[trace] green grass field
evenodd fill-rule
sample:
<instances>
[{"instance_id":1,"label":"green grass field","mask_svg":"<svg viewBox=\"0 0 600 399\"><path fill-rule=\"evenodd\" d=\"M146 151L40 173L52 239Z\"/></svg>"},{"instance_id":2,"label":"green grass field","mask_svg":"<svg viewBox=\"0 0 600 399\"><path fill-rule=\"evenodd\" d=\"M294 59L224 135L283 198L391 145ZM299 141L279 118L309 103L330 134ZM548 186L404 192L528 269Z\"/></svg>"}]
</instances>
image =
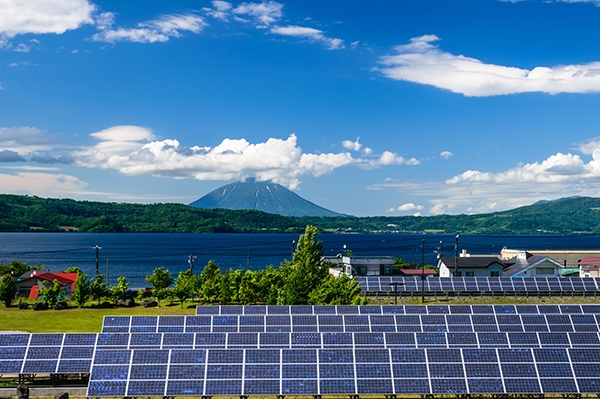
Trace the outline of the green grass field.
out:
<instances>
[{"instance_id":1,"label":"green grass field","mask_svg":"<svg viewBox=\"0 0 600 399\"><path fill-rule=\"evenodd\" d=\"M7 308L0 304L0 331L22 331L32 333L59 332L101 332L103 316L136 315L190 315L195 314L195 304L189 303L185 309L178 304L171 305L163 304L156 308L146 308L139 306L131 308L115 308L103 309L90 307L55 310L35 311L31 309L21 310L15 307ZM437 298L425 297L425 304L468 304L472 305L493 304L569 304L598 303L600 299L589 297L556 297L544 298L506 297L484 298L479 297L469 298ZM417 305L422 304L420 296L413 298L399 297L397 301L399 305ZM388 304L393 303L393 297L386 298L371 298L369 304Z\"/></svg>"}]
</instances>

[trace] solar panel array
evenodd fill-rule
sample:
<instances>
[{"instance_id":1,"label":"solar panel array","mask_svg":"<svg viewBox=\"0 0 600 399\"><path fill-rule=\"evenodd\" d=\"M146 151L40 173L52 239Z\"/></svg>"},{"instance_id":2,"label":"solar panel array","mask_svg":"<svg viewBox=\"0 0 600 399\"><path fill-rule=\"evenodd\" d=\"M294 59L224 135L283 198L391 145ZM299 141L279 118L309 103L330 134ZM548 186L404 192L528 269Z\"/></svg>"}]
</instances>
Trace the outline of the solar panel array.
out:
<instances>
[{"instance_id":1,"label":"solar panel array","mask_svg":"<svg viewBox=\"0 0 600 399\"><path fill-rule=\"evenodd\" d=\"M423 281L420 276L409 277L399 276L357 276L356 280L360 283L362 291L371 292L394 291L394 286L389 283L398 283L396 290L400 292L418 292L422 291L439 293L446 292L568 292L592 292L600 290L600 278L586 277L529 277L521 278L499 277L452 277L446 278L428 277Z\"/></svg>"},{"instance_id":2,"label":"solar panel array","mask_svg":"<svg viewBox=\"0 0 600 399\"><path fill-rule=\"evenodd\" d=\"M256 337L271 334L291 334L295 337L301 334L369 332L536 332L599 332L600 314L548 314L526 313L522 314L510 313L444 314L430 313L426 314L311 315L261 316L162 316L151 318L135 316L104 320L103 333L154 333L158 337L158 333L189 333L210 334L231 333L252 334Z\"/></svg>"},{"instance_id":3,"label":"solar panel array","mask_svg":"<svg viewBox=\"0 0 600 399\"><path fill-rule=\"evenodd\" d=\"M198 307L196 316L105 316L102 334L0 334L0 374L90 373L87 397L182 396L428 394L477 394L600 393L600 305L430 305L426 306L215 306ZM261 327L262 331L241 331L242 327Z\"/></svg>"},{"instance_id":4,"label":"solar panel array","mask_svg":"<svg viewBox=\"0 0 600 399\"><path fill-rule=\"evenodd\" d=\"M438 348L416 349L343 348L339 349L226 349L190 350L125 350L105 351L95 357L87 396L219 396L248 395L399 394L514 393L598 392L600 385L600 349L556 348L526 348L514 349L492 348Z\"/></svg>"},{"instance_id":5,"label":"solar panel array","mask_svg":"<svg viewBox=\"0 0 600 399\"><path fill-rule=\"evenodd\" d=\"M89 373L90 371L96 344L97 334L0 334L0 374L82 373Z\"/></svg>"}]
</instances>

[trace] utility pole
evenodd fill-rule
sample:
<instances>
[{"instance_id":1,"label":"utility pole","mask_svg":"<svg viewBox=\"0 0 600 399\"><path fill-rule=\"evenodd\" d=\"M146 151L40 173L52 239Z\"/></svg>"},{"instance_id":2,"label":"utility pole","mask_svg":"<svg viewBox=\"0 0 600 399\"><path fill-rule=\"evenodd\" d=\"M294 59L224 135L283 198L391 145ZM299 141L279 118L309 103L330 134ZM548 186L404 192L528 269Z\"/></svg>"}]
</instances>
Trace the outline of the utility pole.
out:
<instances>
[{"instance_id":1,"label":"utility pole","mask_svg":"<svg viewBox=\"0 0 600 399\"><path fill-rule=\"evenodd\" d=\"M425 301L425 293L424 288L425 274L424 269L425 271L424 256L424 247L425 239L422 239L421 251L422 253L422 263L421 261L422 268L422 272L421 276L422 282L422 303L426 302Z\"/></svg>"},{"instance_id":2,"label":"utility pole","mask_svg":"<svg viewBox=\"0 0 600 399\"><path fill-rule=\"evenodd\" d=\"M456 277L458 273L458 241L459 235L457 234L455 238L455 259L454 276Z\"/></svg>"},{"instance_id":3,"label":"utility pole","mask_svg":"<svg viewBox=\"0 0 600 399\"><path fill-rule=\"evenodd\" d=\"M193 274L193 268L194 262L196 258L196 256L192 254L191 253L188 257L188 262L190 266L190 274Z\"/></svg>"},{"instance_id":4,"label":"utility pole","mask_svg":"<svg viewBox=\"0 0 600 399\"><path fill-rule=\"evenodd\" d=\"M96 250L95 263L95 270L96 278L99 274L99 249L101 249L103 248L98 245L96 245L90 248Z\"/></svg>"}]
</instances>

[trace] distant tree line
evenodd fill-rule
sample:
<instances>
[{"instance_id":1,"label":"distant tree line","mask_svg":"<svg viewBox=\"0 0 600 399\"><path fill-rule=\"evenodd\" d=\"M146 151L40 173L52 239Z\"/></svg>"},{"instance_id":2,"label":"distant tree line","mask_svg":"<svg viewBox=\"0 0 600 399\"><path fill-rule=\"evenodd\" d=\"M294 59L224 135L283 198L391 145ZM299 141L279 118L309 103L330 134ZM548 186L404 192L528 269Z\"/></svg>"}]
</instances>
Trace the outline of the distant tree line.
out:
<instances>
[{"instance_id":1,"label":"distant tree line","mask_svg":"<svg viewBox=\"0 0 600 399\"><path fill-rule=\"evenodd\" d=\"M79 201L68 199L45 199L33 196L0 195L0 232L36 231L123 232L234 233L251 232L255 233L276 232L301 233L306 225L315 225L323 232L357 232L361 233L386 232L413 233L418 232L476 234L600 234L600 198L581 197L536 204L501 212L471 215L406 216L392 217L377 216L373 217L288 217L251 210L202 209L180 204L134 204Z\"/></svg>"}]
</instances>

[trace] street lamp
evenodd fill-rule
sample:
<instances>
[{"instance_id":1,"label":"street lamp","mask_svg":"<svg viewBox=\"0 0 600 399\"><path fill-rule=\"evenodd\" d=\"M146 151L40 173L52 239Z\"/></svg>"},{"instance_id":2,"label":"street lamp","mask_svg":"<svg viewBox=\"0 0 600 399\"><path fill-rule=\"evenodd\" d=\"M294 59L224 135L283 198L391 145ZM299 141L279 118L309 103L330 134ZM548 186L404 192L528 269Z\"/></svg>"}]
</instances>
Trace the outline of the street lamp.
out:
<instances>
[{"instance_id":1,"label":"street lamp","mask_svg":"<svg viewBox=\"0 0 600 399\"><path fill-rule=\"evenodd\" d=\"M424 288L425 274L424 269L425 271L424 258L424 247L425 239L422 239L422 243L421 247L422 253L422 263L421 261L422 269L421 277L422 281L422 303L426 302L425 301L425 293Z\"/></svg>"}]
</instances>

